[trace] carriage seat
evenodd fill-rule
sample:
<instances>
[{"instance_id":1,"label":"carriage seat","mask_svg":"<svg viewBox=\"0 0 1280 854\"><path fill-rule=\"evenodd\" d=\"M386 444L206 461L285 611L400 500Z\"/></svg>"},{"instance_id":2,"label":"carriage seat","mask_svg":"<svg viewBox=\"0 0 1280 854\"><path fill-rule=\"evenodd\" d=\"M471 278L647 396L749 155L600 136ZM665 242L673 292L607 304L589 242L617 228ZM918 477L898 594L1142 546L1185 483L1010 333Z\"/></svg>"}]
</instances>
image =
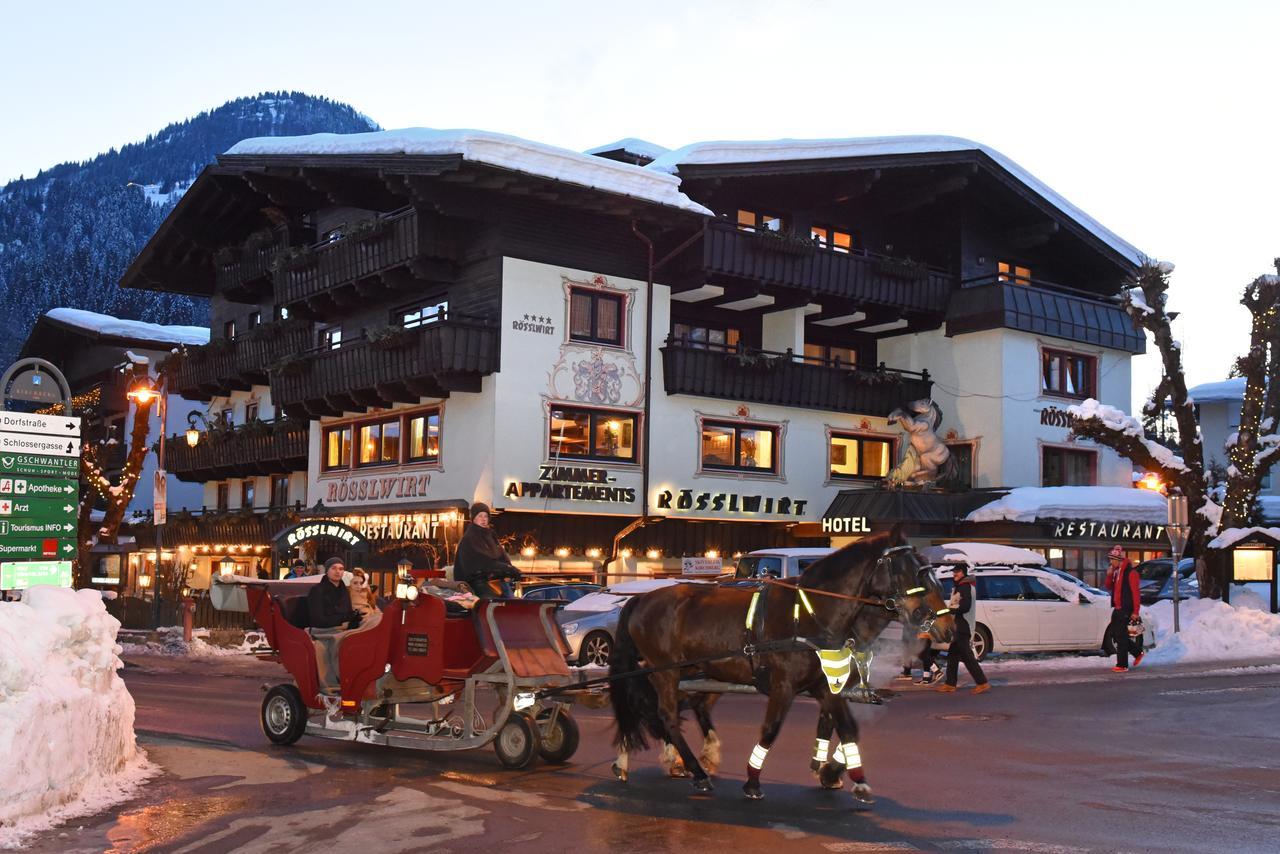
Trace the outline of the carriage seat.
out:
<instances>
[{"instance_id":1,"label":"carriage seat","mask_svg":"<svg viewBox=\"0 0 1280 854\"><path fill-rule=\"evenodd\" d=\"M287 597L276 597L282 615L286 621L295 627L304 630L309 628L309 615L308 598L304 594Z\"/></svg>"}]
</instances>

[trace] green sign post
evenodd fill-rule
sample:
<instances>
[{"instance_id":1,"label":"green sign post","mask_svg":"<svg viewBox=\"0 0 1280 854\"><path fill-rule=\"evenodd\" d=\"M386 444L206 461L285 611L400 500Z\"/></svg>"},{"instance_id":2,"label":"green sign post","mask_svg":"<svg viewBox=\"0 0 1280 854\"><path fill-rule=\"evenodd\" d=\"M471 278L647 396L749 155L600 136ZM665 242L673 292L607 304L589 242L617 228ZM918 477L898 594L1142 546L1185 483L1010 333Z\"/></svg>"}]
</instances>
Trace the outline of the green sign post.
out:
<instances>
[{"instance_id":1,"label":"green sign post","mask_svg":"<svg viewBox=\"0 0 1280 854\"><path fill-rule=\"evenodd\" d=\"M0 562L0 589L19 590L38 585L49 585L70 587L72 583L72 564L70 560L58 560L56 561L42 561Z\"/></svg>"},{"instance_id":2,"label":"green sign post","mask_svg":"<svg viewBox=\"0 0 1280 854\"><path fill-rule=\"evenodd\" d=\"M45 478L78 478L80 462L78 457L49 456L17 453L13 454L0 454L0 475L26 475Z\"/></svg>"}]
</instances>

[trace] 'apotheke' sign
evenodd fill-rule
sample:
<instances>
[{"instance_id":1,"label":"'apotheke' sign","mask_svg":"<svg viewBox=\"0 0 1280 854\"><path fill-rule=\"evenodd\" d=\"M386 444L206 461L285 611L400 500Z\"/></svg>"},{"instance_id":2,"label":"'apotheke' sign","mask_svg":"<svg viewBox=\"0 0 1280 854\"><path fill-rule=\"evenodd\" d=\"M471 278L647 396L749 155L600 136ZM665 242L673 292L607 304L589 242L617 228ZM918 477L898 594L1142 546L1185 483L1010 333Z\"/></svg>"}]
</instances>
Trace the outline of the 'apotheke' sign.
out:
<instances>
[{"instance_id":1,"label":"'apotheke' sign","mask_svg":"<svg viewBox=\"0 0 1280 854\"><path fill-rule=\"evenodd\" d=\"M1165 526L1151 523L1088 520L1080 519L1077 520L1052 520L1052 537L1065 539L1080 538L1111 540L1139 540L1162 541L1165 535Z\"/></svg>"}]
</instances>

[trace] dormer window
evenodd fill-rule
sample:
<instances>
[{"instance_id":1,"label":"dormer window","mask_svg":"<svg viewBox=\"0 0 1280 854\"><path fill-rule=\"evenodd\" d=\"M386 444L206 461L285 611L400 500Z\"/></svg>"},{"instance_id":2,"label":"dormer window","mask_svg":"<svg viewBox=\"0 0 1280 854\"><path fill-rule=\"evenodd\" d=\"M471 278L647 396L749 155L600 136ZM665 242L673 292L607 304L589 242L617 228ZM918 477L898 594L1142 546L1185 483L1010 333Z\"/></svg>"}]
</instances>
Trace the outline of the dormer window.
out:
<instances>
[{"instance_id":1,"label":"dormer window","mask_svg":"<svg viewBox=\"0 0 1280 854\"><path fill-rule=\"evenodd\" d=\"M998 274L997 281L1002 282L1010 282L1014 284L1031 285L1031 268L1006 261L998 261Z\"/></svg>"},{"instance_id":2,"label":"dormer window","mask_svg":"<svg viewBox=\"0 0 1280 854\"><path fill-rule=\"evenodd\" d=\"M786 231L786 222L782 216L774 213L743 209L737 209L737 225L740 230L753 233L758 229L779 232Z\"/></svg>"}]
</instances>

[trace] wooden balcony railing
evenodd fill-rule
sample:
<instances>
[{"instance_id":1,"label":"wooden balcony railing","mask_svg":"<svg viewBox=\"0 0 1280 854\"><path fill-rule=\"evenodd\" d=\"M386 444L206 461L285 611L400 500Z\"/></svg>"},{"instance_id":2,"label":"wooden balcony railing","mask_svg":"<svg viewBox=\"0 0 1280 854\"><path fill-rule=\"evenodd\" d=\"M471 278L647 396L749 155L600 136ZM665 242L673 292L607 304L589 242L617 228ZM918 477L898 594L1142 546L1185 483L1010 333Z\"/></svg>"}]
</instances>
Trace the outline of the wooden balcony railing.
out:
<instances>
[{"instance_id":1,"label":"wooden balcony railing","mask_svg":"<svg viewBox=\"0 0 1280 854\"><path fill-rule=\"evenodd\" d=\"M166 468L182 481L202 482L227 478L280 474L307 469L309 427L307 422L284 419L276 422L259 422L230 429L216 429L204 433L195 447L190 447L182 436L172 437L166 444Z\"/></svg>"},{"instance_id":2,"label":"wooden balcony railing","mask_svg":"<svg viewBox=\"0 0 1280 854\"><path fill-rule=\"evenodd\" d=\"M272 234L269 239L260 233L253 235L242 247L232 247L215 254L214 261L215 283L217 291L230 298L244 297L270 290L272 279L272 266L275 259L285 246L285 238L281 235Z\"/></svg>"},{"instance_id":3,"label":"wooden balcony railing","mask_svg":"<svg viewBox=\"0 0 1280 854\"><path fill-rule=\"evenodd\" d=\"M911 401L931 397L931 382L928 373L891 369L881 365L874 369L851 368L793 354L750 349L724 350L704 349L669 339L662 348L664 385L667 394L686 394L732 400L884 417L893 410Z\"/></svg>"},{"instance_id":4,"label":"wooden balcony railing","mask_svg":"<svg viewBox=\"0 0 1280 854\"><path fill-rule=\"evenodd\" d=\"M1001 328L1017 330L1140 354L1145 352L1145 339L1143 333L1134 329L1133 323L1118 302L1101 295L1034 280L1002 281L993 276L965 281L963 290L956 292L946 315L947 335Z\"/></svg>"},{"instance_id":5,"label":"wooden balcony railing","mask_svg":"<svg viewBox=\"0 0 1280 854\"><path fill-rule=\"evenodd\" d=\"M271 378L272 400L290 414L299 417L335 416L351 410L394 403L417 403L421 397L447 397L451 391L479 391L482 377L499 370L499 330L486 322L453 316L412 329L388 330L378 336L344 340L338 349L316 349L278 365Z\"/></svg>"},{"instance_id":6,"label":"wooden balcony railing","mask_svg":"<svg viewBox=\"0 0 1280 854\"><path fill-rule=\"evenodd\" d=\"M703 243L703 268L706 273L723 275L764 284L811 290L817 293L847 298L867 305L890 306L910 311L945 312L950 292L960 284L957 277L905 260L828 249L794 236L743 230L728 222L708 222Z\"/></svg>"},{"instance_id":7,"label":"wooden balcony railing","mask_svg":"<svg viewBox=\"0 0 1280 854\"><path fill-rule=\"evenodd\" d=\"M232 339L217 339L206 345L188 348L186 355L170 379L170 390L190 400L208 400L217 395L225 395L234 390L250 390L253 384L267 384L270 368L285 357L305 350L312 346L310 324L303 321L292 320L265 324Z\"/></svg>"}]
</instances>

